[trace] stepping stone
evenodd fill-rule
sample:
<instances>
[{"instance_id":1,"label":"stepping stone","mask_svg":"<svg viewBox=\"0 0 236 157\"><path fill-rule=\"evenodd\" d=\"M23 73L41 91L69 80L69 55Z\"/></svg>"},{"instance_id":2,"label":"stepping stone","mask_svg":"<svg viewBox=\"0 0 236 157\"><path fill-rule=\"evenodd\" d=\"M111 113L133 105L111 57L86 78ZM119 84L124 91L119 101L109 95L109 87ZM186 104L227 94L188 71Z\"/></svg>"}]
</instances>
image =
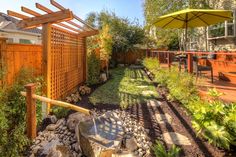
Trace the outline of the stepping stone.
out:
<instances>
[{"instance_id":1,"label":"stepping stone","mask_svg":"<svg viewBox=\"0 0 236 157\"><path fill-rule=\"evenodd\" d=\"M136 87L140 88L143 89L143 88L147 88L148 86L141 85Z\"/></svg>"},{"instance_id":2,"label":"stepping stone","mask_svg":"<svg viewBox=\"0 0 236 157\"><path fill-rule=\"evenodd\" d=\"M168 144L183 145L191 145L190 140L185 136L175 132L166 132L168 133L165 133L161 136L163 136L163 140Z\"/></svg>"},{"instance_id":3,"label":"stepping stone","mask_svg":"<svg viewBox=\"0 0 236 157\"><path fill-rule=\"evenodd\" d=\"M150 100L147 102L147 106L151 106L151 107L155 108L162 105L162 102L155 100Z\"/></svg>"},{"instance_id":4,"label":"stepping stone","mask_svg":"<svg viewBox=\"0 0 236 157\"><path fill-rule=\"evenodd\" d=\"M143 91L142 94L143 95L149 95L154 94L156 93L150 90L147 91Z\"/></svg>"},{"instance_id":5,"label":"stepping stone","mask_svg":"<svg viewBox=\"0 0 236 157\"><path fill-rule=\"evenodd\" d=\"M166 114L155 114L155 117L158 123L161 124L167 123L171 124L172 120L172 118L169 114L165 113Z\"/></svg>"}]
</instances>

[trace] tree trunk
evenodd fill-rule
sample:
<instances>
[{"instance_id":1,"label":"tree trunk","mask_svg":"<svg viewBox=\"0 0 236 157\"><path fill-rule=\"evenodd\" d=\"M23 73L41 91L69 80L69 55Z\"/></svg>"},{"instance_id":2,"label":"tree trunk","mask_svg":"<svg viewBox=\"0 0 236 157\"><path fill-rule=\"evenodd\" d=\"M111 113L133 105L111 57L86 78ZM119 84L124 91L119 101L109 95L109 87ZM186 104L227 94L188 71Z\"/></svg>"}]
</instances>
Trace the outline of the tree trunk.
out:
<instances>
[{"instance_id":1,"label":"tree trunk","mask_svg":"<svg viewBox=\"0 0 236 157\"><path fill-rule=\"evenodd\" d=\"M107 79L109 78L109 73L108 60L106 60L106 67Z\"/></svg>"}]
</instances>

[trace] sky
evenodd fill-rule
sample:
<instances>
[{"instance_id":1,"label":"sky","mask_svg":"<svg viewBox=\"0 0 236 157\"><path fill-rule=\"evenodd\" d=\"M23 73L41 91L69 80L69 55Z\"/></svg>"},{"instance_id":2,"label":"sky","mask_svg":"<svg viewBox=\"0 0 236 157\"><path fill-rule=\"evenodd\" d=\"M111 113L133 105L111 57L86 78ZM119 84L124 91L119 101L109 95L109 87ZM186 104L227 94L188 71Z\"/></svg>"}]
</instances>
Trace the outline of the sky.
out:
<instances>
[{"instance_id":1,"label":"sky","mask_svg":"<svg viewBox=\"0 0 236 157\"><path fill-rule=\"evenodd\" d=\"M85 19L87 14L90 12L99 12L104 9L110 11L115 12L117 16L122 17L126 17L130 19L131 20L137 19L138 20L140 25L143 25L144 22L143 9L142 5L144 0L57 0L55 1L59 3L65 7L73 11L75 14L83 19ZM50 0L0 0L0 12L2 12L6 13L7 10L17 11L19 13L21 12L20 9L21 6L24 6L41 13L35 6L36 1L37 2L46 6L51 9L55 11L57 10L56 8L50 5Z\"/></svg>"}]
</instances>

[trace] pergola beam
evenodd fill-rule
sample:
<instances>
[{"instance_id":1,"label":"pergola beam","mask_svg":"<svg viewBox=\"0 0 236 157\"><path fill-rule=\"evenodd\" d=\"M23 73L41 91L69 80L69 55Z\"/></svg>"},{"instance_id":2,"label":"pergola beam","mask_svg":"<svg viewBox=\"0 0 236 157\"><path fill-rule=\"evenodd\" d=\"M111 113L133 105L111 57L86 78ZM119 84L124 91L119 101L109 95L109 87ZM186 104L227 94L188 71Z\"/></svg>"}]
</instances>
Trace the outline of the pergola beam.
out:
<instances>
[{"instance_id":1,"label":"pergola beam","mask_svg":"<svg viewBox=\"0 0 236 157\"><path fill-rule=\"evenodd\" d=\"M88 27L93 30L97 30L91 26L84 21L82 19L75 15L73 15L75 19L82 23ZM54 0L50 0L50 3L54 6L61 10L64 10L65 8Z\"/></svg>"},{"instance_id":2,"label":"pergola beam","mask_svg":"<svg viewBox=\"0 0 236 157\"><path fill-rule=\"evenodd\" d=\"M31 17L15 12L10 10L7 10L7 14L10 16L17 17L15 18L26 19Z\"/></svg>"},{"instance_id":3,"label":"pergola beam","mask_svg":"<svg viewBox=\"0 0 236 157\"><path fill-rule=\"evenodd\" d=\"M52 13L53 11L46 7L38 3L34 4L37 6L35 7L47 13ZM68 21L66 22L80 29L85 29L83 27L71 21ZM63 7L64 8L59 10L65 10L67 9ZM56 3L59 5L62 7L60 4Z\"/></svg>"},{"instance_id":4,"label":"pergola beam","mask_svg":"<svg viewBox=\"0 0 236 157\"><path fill-rule=\"evenodd\" d=\"M21 8L22 11L29 14L37 17L43 15L30 9L23 6ZM77 33L81 32L81 31L67 25L62 23L57 23L57 25L61 26L70 30L74 31L75 32L79 32Z\"/></svg>"},{"instance_id":5,"label":"pergola beam","mask_svg":"<svg viewBox=\"0 0 236 157\"><path fill-rule=\"evenodd\" d=\"M50 23L57 23L73 19L73 15L71 11L67 9L67 10L60 11L51 13L52 14L40 15L42 16L33 17L21 20L18 24L18 27L23 28L30 28L40 26L43 24Z\"/></svg>"},{"instance_id":6,"label":"pergola beam","mask_svg":"<svg viewBox=\"0 0 236 157\"><path fill-rule=\"evenodd\" d=\"M99 34L99 31L97 30L91 30L93 31L88 31L82 32L77 35L80 37L87 37Z\"/></svg>"}]
</instances>

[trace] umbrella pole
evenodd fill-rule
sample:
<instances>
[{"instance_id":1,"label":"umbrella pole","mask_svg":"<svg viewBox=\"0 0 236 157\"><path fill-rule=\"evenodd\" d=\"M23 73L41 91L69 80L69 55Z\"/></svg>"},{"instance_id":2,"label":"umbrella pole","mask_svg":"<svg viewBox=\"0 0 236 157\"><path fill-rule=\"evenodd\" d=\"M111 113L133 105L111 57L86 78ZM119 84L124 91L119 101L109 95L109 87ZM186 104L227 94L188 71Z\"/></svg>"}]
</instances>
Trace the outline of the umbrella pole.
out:
<instances>
[{"instance_id":1,"label":"umbrella pole","mask_svg":"<svg viewBox=\"0 0 236 157\"><path fill-rule=\"evenodd\" d=\"M186 53L187 49L187 25L186 23L185 34L185 39L184 50Z\"/></svg>"}]
</instances>

